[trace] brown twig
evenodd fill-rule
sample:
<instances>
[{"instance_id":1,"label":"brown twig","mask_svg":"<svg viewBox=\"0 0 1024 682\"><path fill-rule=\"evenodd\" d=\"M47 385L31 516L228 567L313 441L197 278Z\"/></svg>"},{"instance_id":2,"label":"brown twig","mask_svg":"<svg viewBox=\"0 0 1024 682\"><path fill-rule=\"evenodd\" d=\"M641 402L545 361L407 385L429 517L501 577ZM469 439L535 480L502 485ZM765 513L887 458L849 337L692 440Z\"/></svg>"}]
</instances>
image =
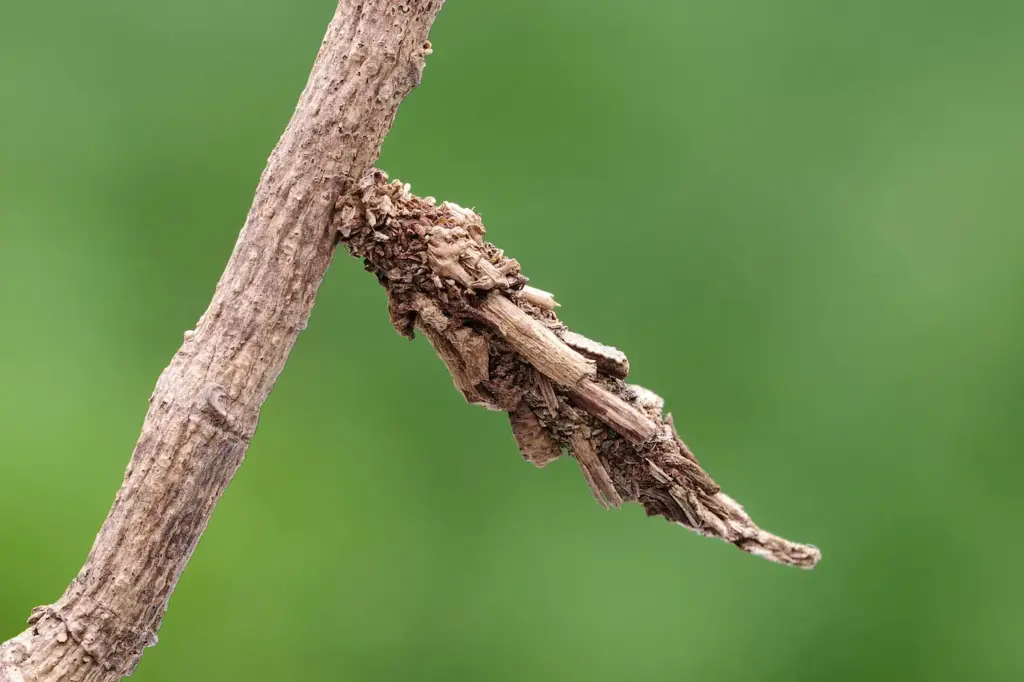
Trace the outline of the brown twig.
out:
<instances>
[{"instance_id":1,"label":"brown twig","mask_svg":"<svg viewBox=\"0 0 1024 682\"><path fill-rule=\"evenodd\" d=\"M441 204L412 195L407 187L378 170L364 178L355 193L340 197L334 225L352 255L360 257L388 291L392 321L399 332L411 338L416 328L424 331L453 376L455 384L469 402L508 412L512 430L525 459L541 467L568 450L576 459L595 497L604 507L617 507L624 501L640 502L649 515L659 515L701 534L722 539L750 553L780 563L812 568L821 557L816 547L791 542L761 530L736 502L722 492L678 436L671 415L663 415L664 401L650 390L624 382L630 366L624 353L571 332L557 319L553 296L528 286L517 262L483 239L484 229L478 214L450 203Z\"/></svg>"},{"instance_id":2,"label":"brown twig","mask_svg":"<svg viewBox=\"0 0 1024 682\"><path fill-rule=\"evenodd\" d=\"M84 566L59 601L33 611L29 629L0 646L0 682L65 680L87 682L116 680L131 672L146 646L152 645L171 594L219 499L241 462L257 424L259 413L309 315L320 283L331 261L337 240L329 225L337 197L372 166L401 101L418 82L430 47L426 35L444 0L341 0L292 119L269 160L258 187L251 210L210 305L158 381L143 428L121 487Z\"/></svg>"}]
</instances>

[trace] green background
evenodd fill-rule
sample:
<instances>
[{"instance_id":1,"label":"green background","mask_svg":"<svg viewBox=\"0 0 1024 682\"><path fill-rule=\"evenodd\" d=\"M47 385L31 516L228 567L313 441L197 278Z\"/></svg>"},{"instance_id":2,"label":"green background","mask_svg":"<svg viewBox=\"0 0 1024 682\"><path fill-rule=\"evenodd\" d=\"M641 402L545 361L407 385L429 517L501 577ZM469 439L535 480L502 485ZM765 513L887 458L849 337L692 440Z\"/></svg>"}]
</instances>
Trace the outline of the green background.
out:
<instances>
[{"instance_id":1,"label":"green background","mask_svg":"<svg viewBox=\"0 0 1024 682\"><path fill-rule=\"evenodd\" d=\"M1024 3L1011 1L623 0L450 1L438 18L424 83L403 105L380 164L419 192L478 208L493 240L521 262L535 285L557 293L563 319L576 330L629 351L635 381L661 392L706 467L766 528L822 547L824 562L810 574L769 564L627 508L601 512L570 459L540 471L522 462L503 416L465 405L425 341L406 342L389 327L383 290L347 256L332 267L311 320L264 411L259 433L176 592L155 648L148 651L133 679L155 680L690 680L807 682L822 680L1008 680L1024 678L1021 498L1024 380ZM290 115L333 10L332 0L6 2L0 27L0 640L20 631L31 607L56 599L80 565L120 482L155 379L204 309L236 237L266 158Z\"/></svg>"}]
</instances>

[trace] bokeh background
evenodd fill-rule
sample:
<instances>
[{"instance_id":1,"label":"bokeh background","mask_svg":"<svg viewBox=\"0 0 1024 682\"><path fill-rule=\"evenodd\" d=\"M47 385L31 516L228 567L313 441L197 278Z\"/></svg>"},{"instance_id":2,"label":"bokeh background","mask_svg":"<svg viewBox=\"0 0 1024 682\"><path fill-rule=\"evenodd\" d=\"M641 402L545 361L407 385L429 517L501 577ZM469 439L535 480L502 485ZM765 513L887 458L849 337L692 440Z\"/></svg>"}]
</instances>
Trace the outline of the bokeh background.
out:
<instances>
[{"instance_id":1,"label":"bokeh background","mask_svg":"<svg viewBox=\"0 0 1024 682\"><path fill-rule=\"evenodd\" d=\"M388 324L383 290L351 258L338 258L325 283L312 319L265 409L258 435L171 602L160 636L134 675L137 680L531 680L902 681L1024 679L1021 500L1024 382L1024 2L901 0L825 3L817 0L449 1L436 24L424 83L403 106L380 163L419 192L478 208L496 242L517 258L537 286L557 293L563 319L581 332L629 351L635 381L661 393L708 470L767 528L823 547L824 562L812 573L775 566L643 515L638 506L602 513L570 459L539 471L521 461L503 416L465 405L426 342L401 339ZM122 476L156 378L206 305L240 228L265 160L291 113L334 7L332 0L12 2L3 3L0 48L0 640L20 631L31 607L56 599L82 562Z\"/></svg>"}]
</instances>

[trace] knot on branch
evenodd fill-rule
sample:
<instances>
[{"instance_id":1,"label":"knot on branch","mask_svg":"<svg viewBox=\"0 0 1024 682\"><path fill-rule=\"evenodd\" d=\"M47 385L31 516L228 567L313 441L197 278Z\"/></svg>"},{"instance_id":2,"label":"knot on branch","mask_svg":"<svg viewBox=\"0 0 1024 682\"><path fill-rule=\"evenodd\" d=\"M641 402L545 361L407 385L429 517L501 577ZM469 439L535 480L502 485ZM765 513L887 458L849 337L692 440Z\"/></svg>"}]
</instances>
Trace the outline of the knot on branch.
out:
<instances>
[{"instance_id":1,"label":"knot on branch","mask_svg":"<svg viewBox=\"0 0 1024 682\"><path fill-rule=\"evenodd\" d=\"M55 646L78 648L83 655L80 663L124 675L129 675L137 664L145 648L157 644L157 636L154 630L135 627L129 624L115 612L82 592L74 582L61 600L55 604L34 609L28 621L36 631L44 627L53 631L53 642Z\"/></svg>"},{"instance_id":2,"label":"knot on branch","mask_svg":"<svg viewBox=\"0 0 1024 682\"><path fill-rule=\"evenodd\" d=\"M750 553L785 564L811 568L821 556L816 548L790 542L764 531L707 474L679 436L661 398L648 389L626 383L630 363L623 352L570 331L557 319L553 295L527 285L518 262L484 239L484 224L476 213L452 203L414 196L407 186L376 170L361 180L353 192L338 199L333 224L339 238L387 290L392 323L400 333L412 339L417 328L422 331L451 372L456 388L472 403L508 412L513 433L526 460L543 467L566 450L575 458L596 500L607 509L631 500L642 504L649 515L658 515L707 536L720 538Z\"/></svg>"}]
</instances>

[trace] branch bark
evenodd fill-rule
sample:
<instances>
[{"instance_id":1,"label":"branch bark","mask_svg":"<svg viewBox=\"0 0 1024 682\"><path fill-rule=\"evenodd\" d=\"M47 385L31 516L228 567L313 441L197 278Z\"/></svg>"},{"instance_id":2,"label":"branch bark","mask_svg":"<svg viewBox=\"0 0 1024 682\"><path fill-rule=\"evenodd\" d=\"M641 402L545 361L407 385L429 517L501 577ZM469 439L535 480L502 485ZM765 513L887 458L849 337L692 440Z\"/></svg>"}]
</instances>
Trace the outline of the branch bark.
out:
<instances>
[{"instance_id":1,"label":"branch bark","mask_svg":"<svg viewBox=\"0 0 1024 682\"><path fill-rule=\"evenodd\" d=\"M145 648L153 644L170 596L221 495L238 468L257 425L261 407L284 366L298 333L305 327L321 281L331 261L337 238L329 225L337 198L372 167L402 99L419 83L430 46L426 35L444 0L340 0L295 113L262 174L249 215L208 308L157 382L141 433L117 496L81 571L56 603L34 609L28 630L0 646L0 682L67 680L87 682L117 680L133 671Z\"/></svg>"}]
</instances>

